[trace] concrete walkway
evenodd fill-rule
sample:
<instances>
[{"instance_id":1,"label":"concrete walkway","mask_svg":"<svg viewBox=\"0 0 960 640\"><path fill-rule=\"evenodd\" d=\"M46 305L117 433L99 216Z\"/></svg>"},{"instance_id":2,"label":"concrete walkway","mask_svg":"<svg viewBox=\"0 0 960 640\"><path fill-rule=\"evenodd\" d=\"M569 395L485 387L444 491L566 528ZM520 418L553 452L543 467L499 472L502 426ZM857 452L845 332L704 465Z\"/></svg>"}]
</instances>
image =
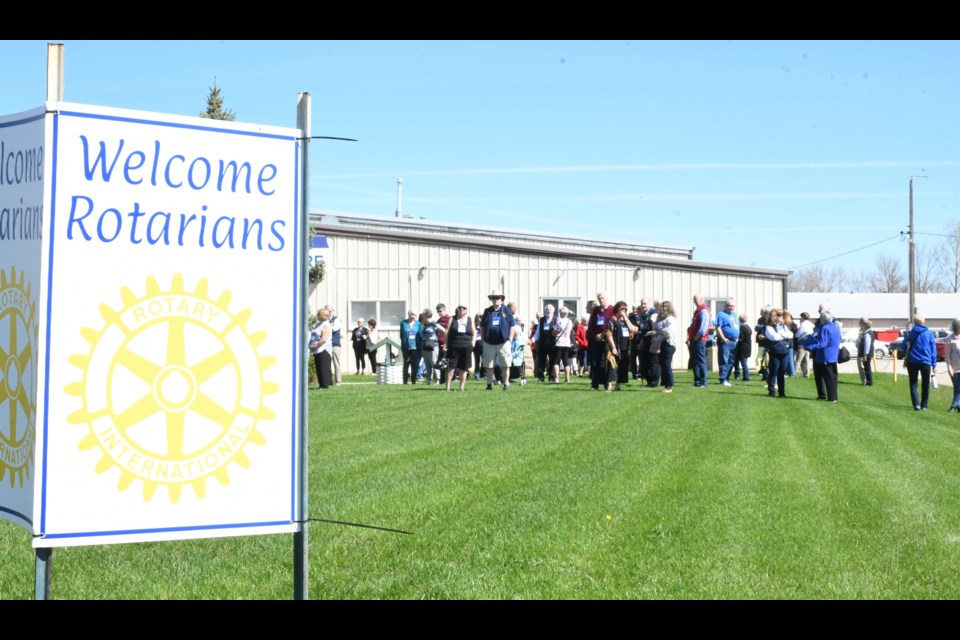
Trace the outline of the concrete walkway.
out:
<instances>
[{"instance_id":1,"label":"concrete walkway","mask_svg":"<svg viewBox=\"0 0 960 640\"><path fill-rule=\"evenodd\" d=\"M952 390L952 383L947 373L946 363L942 362L938 362L935 371L937 384ZM881 374L892 375L894 372L894 360L891 358L878 359L874 368L874 374ZM858 370L855 357L846 363L838 364L838 372L843 373L850 373L857 374ZM907 371L903 361L897 361L895 366L897 381L906 380L907 376Z\"/></svg>"}]
</instances>

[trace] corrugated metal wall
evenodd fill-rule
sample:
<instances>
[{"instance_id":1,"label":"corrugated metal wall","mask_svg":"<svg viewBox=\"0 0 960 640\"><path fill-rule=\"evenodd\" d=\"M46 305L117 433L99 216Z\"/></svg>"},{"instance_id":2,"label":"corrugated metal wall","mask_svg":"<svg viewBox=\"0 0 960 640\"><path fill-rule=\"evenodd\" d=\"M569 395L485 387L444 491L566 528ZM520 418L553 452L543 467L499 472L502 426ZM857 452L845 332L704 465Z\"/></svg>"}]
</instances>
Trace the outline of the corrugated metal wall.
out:
<instances>
[{"instance_id":1,"label":"corrugated metal wall","mask_svg":"<svg viewBox=\"0 0 960 640\"><path fill-rule=\"evenodd\" d=\"M581 312L598 291L607 291L611 303L621 299L633 307L644 297L673 301L681 327L689 323L693 309L692 296L699 291L708 299L735 298L738 313L746 314L753 326L763 305L782 306L785 277L730 273L715 273L655 266L640 266L570 258L445 246L418 242L415 236L406 241L334 236L328 233L331 248L324 281L311 290L310 309L327 304L333 305L342 319L345 335L356 325L356 319L350 316L351 301L402 300L411 309L418 312L443 301L451 311L459 304L466 304L472 316L489 305L487 294L501 291L509 302L517 302L519 315L527 322L540 309L542 298L579 298ZM689 354L682 344L675 357L675 368L685 369ZM381 337L399 338L399 332L381 326ZM343 358L345 370L353 371L352 357Z\"/></svg>"}]
</instances>

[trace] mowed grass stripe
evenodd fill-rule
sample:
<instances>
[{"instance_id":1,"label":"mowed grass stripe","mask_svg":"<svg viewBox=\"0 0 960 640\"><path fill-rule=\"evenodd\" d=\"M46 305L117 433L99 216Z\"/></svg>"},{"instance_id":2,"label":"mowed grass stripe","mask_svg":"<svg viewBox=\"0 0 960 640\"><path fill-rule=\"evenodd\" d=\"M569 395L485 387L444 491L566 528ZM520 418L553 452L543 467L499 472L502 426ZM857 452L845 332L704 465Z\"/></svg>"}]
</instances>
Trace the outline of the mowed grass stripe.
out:
<instances>
[{"instance_id":1,"label":"mowed grass stripe","mask_svg":"<svg viewBox=\"0 0 960 640\"><path fill-rule=\"evenodd\" d=\"M927 475L912 470L915 460L904 450L913 444L891 438L890 434L907 432L930 416L929 412L903 414L898 403L887 407L884 412L864 412L860 399L882 403L892 396L888 393L875 394L876 390L854 390L853 401L837 406L840 411L832 417L820 412L805 426L821 436L820 441L811 440L809 456L817 465L818 485L830 506L820 521L836 524L831 537L825 538L820 553L812 558L822 575L814 586L816 597L930 597L932 592L915 584L904 588L905 577L916 583L914 568L924 571L912 561L904 562L910 548L930 544L932 530L902 524L924 522L929 509L924 503L936 494L926 490ZM927 556L935 562L941 562L940 553L932 550Z\"/></svg>"},{"instance_id":2,"label":"mowed grass stripe","mask_svg":"<svg viewBox=\"0 0 960 640\"><path fill-rule=\"evenodd\" d=\"M451 544L476 548L478 553L487 557L501 556L484 550L488 547L498 545L502 539L516 545L527 534L535 538L540 530L549 530L553 525L540 519L551 517L558 497L566 492L576 495L576 484L591 481L582 474L565 476L563 469L556 470L557 461L569 460L576 466L604 468L606 463L582 463L591 456L604 455L611 448L593 444L606 442L605 437L596 437L593 430L609 428L606 420L581 424L575 419L560 421L550 417L549 424L542 424L548 409L561 412L581 409L572 394L554 398L566 398L569 406L558 405L553 398L547 397L540 413L531 411L531 421L509 426L509 430L500 434L480 433L482 439L494 459L493 465L482 459L480 465L495 472L476 477L452 478L444 498L429 502L429 510L439 514L438 520L445 520L442 502L452 502L452 517L457 521L467 520L476 524L475 530L480 534L463 540L452 540ZM504 522L503 507L504 502L520 502L526 505L522 513L511 515L509 522ZM552 469L546 482L536 476L545 474L543 469ZM474 434L478 425L466 424L462 427ZM491 400L503 396L494 394ZM528 401L534 398L531 391Z\"/></svg>"},{"instance_id":3,"label":"mowed grass stripe","mask_svg":"<svg viewBox=\"0 0 960 640\"><path fill-rule=\"evenodd\" d=\"M670 482L648 495L645 502L637 506L636 525L624 530L626 546L613 541L607 559L612 560L619 547L628 546L646 550L635 567L633 594L637 597L734 597L745 594L748 584L763 584L763 574L752 568L758 547L756 523L767 524L770 498L766 493L757 491L757 486L770 485L767 468L780 469L775 453L784 449L779 444L774 419L779 413L776 400L758 396L739 398L729 394L710 398L712 410L694 428L708 437L686 452ZM700 412L704 401L697 399L687 410ZM745 573L742 585L735 584L730 576ZM736 407L736 417L729 417ZM721 395L729 390L718 390Z\"/></svg>"}]
</instances>

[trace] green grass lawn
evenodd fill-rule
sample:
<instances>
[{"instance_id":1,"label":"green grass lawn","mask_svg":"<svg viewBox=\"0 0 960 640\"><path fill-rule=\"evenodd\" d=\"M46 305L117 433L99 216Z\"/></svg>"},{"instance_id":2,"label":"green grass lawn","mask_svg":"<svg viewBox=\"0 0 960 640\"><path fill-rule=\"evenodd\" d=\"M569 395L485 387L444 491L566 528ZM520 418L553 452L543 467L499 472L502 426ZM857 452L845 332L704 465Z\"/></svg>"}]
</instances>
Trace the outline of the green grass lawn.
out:
<instances>
[{"instance_id":1,"label":"green grass lawn","mask_svg":"<svg viewBox=\"0 0 960 640\"><path fill-rule=\"evenodd\" d=\"M952 599L960 597L960 505L960 415L946 413L953 390L932 391L930 412L913 412L906 383L880 374L873 389L860 386L856 376L841 375L838 405L815 401L814 380L788 379L786 399L768 398L760 380L724 387L693 388L690 373L681 372L673 395L632 384L620 393L593 392L585 378L567 385L515 384L507 394L470 381L466 393L442 391L442 387L350 384L310 394L310 517L405 530L413 535L318 522L310 523L310 596L315 599L813 599ZM292 535L54 549L52 591L55 599L160 598L289 599L292 595ZM0 598L32 599L35 557L26 531L0 521Z\"/></svg>"}]
</instances>

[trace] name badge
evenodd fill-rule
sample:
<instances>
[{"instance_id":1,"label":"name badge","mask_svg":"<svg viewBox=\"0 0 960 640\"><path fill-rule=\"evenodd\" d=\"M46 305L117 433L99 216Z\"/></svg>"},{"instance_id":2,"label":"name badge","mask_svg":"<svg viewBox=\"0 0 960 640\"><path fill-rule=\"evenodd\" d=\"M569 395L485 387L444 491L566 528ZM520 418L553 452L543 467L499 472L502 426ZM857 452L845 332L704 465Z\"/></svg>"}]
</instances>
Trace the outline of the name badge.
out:
<instances>
[{"instance_id":1,"label":"name badge","mask_svg":"<svg viewBox=\"0 0 960 640\"><path fill-rule=\"evenodd\" d=\"M500 322L500 318L499 317L492 319L492 326L497 327L498 327Z\"/></svg>"},{"instance_id":2,"label":"name badge","mask_svg":"<svg viewBox=\"0 0 960 640\"><path fill-rule=\"evenodd\" d=\"M416 337L417 333L415 332L409 332L408 335L408 339L412 342L416 340Z\"/></svg>"},{"instance_id":3,"label":"name badge","mask_svg":"<svg viewBox=\"0 0 960 640\"><path fill-rule=\"evenodd\" d=\"M621 327L621 335L624 337L629 337L629 329L626 327Z\"/></svg>"},{"instance_id":4,"label":"name badge","mask_svg":"<svg viewBox=\"0 0 960 640\"><path fill-rule=\"evenodd\" d=\"M544 325L544 329L547 330L551 329L550 328L550 323L545 323Z\"/></svg>"},{"instance_id":5,"label":"name badge","mask_svg":"<svg viewBox=\"0 0 960 640\"><path fill-rule=\"evenodd\" d=\"M598 316L596 323L597 326L603 326L604 324L604 320L605 320L603 316Z\"/></svg>"}]
</instances>

